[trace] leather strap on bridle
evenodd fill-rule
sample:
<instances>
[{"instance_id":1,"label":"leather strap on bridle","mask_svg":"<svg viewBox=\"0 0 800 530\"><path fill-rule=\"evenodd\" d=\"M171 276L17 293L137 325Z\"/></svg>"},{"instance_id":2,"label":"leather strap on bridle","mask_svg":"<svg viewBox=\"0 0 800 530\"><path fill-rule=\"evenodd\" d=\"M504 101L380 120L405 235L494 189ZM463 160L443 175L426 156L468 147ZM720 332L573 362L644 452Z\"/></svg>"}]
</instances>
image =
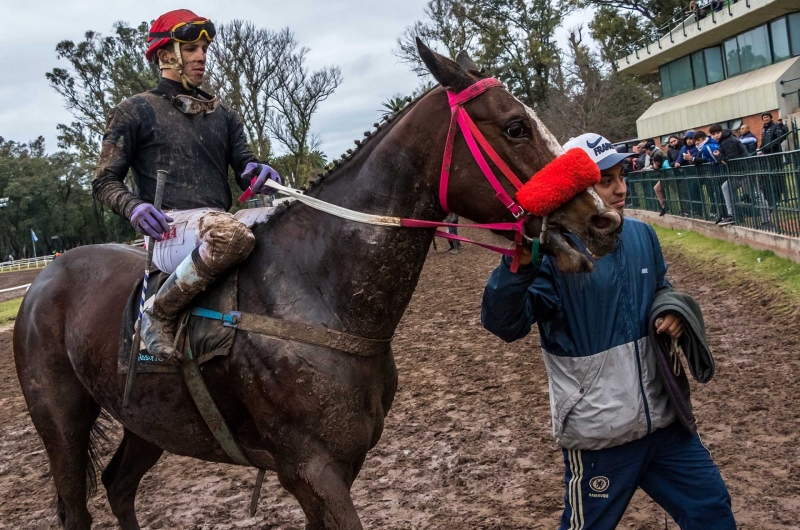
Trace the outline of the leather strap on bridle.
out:
<instances>
[{"instance_id":1,"label":"leather strap on bridle","mask_svg":"<svg viewBox=\"0 0 800 530\"><path fill-rule=\"evenodd\" d=\"M448 98L451 109L451 118L446 141L439 187L440 204L446 213L450 213L447 197L449 187L450 173L456 130L460 129L470 151L475 161L494 190L498 199L512 214L516 220L526 220L528 215L522 206L513 199L503 187L486 161L483 152L487 154L496 167L500 170L509 182L518 190L524 185L520 180L494 150L464 108L464 104L493 87L503 86L497 79L487 78L479 81L458 93L448 92ZM524 237L524 221L514 225L515 237L515 246L511 270L517 272L522 254L522 245ZM460 238L442 236L448 239L463 240Z\"/></svg>"}]
</instances>

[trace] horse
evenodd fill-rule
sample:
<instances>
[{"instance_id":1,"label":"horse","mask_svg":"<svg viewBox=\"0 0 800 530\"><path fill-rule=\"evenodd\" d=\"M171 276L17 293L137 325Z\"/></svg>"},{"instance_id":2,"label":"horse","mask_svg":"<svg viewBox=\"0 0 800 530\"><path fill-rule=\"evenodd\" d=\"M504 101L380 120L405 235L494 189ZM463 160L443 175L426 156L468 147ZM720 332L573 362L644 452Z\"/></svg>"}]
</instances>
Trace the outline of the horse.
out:
<instances>
[{"instance_id":1,"label":"horse","mask_svg":"<svg viewBox=\"0 0 800 530\"><path fill-rule=\"evenodd\" d=\"M235 463L221 448L193 402L180 374L140 373L129 408L121 407L125 376L118 374L119 337L125 305L144 269L143 250L109 243L72 249L45 269L30 287L20 309L13 335L16 369L33 424L44 443L56 489L58 521L69 530L89 530L92 519L86 504L96 477L93 438L102 411L124 427L123 439L100 476L111 508L123 530L139 529L133 502L141 479L165 451L211 462ZM256 467L276 473L282 487L296 497L306 516L308 530L353 530L363 528L349 493L369 450L378 443L397 388L397 373L391 348L378 355L358 356L332 348L237 330L231 353L204 364L202 374L208 389L248 460ZM266 222L253 226L257 247L240 266L237 293L239 310L378 340L391 338L412 296L436 228L385 227L352 222L295 203L281 208ZM440 222L444 217L439 181L451 112L447 94L464 90L485 78L464 52L454 61L435 53L419 42L420 56L439 84L381 126L334 168L309 186L307 196L361 212ZM503 88L496 85L463 105L492 147L516 175L533 175L563 151L535 114ZM592 268L591 254L602 255L613 248L622 218L604 214L606 208L593 192L583 191L551 214L541 250L557 257L558 267L568 272L584 272ZM478 223L512 222L514 215L498 200L461 135L455 137L447 202L451 210ZM538 238L543 219L531 217L523 225L527 237ZM566 233L586 244L582 250ZM503 181L503 187L513 195L512 185Z\"/></svg>"}]
</instances>

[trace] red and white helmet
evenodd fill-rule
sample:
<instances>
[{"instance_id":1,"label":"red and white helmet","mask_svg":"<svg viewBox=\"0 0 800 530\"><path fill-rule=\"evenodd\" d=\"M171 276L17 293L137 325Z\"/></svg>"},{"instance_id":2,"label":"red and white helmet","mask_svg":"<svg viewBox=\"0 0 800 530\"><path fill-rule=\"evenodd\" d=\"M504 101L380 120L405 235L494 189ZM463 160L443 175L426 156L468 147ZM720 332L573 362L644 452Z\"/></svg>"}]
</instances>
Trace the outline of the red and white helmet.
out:
<instances>
[{"instance_id":1,"label":"red and white helmet","mask_svg":"<svg viewBox=\"0 0 800 530\"><path fill-rule=\"evenodd\" d=\"M150 45L145 55L148 60L153 60L158 49L172 42L193 42L201 38L206 38L209 42L213 41L216 33L213 23L207 18L199 16L189 10L181 9L168 12L157 18L151 27L147 41Z\"/></svg>"}]
</instances>

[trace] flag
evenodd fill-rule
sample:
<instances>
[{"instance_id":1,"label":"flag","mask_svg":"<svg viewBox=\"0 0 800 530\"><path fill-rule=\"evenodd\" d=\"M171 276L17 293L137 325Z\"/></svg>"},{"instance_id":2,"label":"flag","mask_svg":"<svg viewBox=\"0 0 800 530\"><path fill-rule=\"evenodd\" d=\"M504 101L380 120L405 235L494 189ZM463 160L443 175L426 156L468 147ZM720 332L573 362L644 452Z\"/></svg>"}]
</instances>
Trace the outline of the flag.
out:
<instances>
[{"instance_id":1,"label":"flag","mask_svg":"<svg viewBox=\"0 0 800 530\"><path fill-rule=\"evenodd\" d=\"M34 231L31 228L31 232L33 243L38 242L38 239Z\"/></svg>"}]
</instances>

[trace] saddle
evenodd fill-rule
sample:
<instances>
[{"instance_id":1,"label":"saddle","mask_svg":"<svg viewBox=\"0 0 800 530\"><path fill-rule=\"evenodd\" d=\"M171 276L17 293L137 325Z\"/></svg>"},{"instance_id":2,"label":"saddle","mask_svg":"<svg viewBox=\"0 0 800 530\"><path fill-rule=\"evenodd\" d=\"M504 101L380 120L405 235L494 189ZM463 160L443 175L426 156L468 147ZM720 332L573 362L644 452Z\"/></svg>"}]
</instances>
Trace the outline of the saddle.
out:
<instances>
[{"instance_id":1,"label":"saddle","mask_svg":"<svg viewBox=\"0 0 800 530\"><path fill-rule=\"evenodd\" d=\"M189 319L187 330L194 354L200 365L216 357L229 355L233 344L235 328L221 326L219 321L194 317ZM238 267L234 267L227 273L222 276L193 301L193 305L224 313L237 310ZM118 373L127 374L135 325L138 315L143 279L139 279L127 300L123 316L118 353ZM177 361L169 361L149 353L141 342L138 360L138 373L181 373L181 364ZM149 296L145 304L146 308L152 305L153 298L169 275L159 270L150 274L147 290Z\"/></svg>"}]
</instances>

